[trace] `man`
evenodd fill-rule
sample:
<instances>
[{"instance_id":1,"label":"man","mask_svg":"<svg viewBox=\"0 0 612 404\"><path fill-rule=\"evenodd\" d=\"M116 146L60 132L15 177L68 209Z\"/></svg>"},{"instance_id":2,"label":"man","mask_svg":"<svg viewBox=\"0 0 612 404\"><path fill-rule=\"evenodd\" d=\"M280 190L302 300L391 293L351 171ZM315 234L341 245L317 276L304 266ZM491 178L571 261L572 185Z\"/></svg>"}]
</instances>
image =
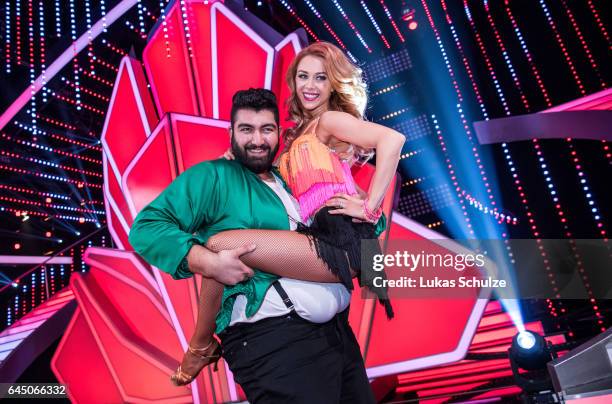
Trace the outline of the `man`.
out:
<instances>
[{"instance_id":1,"label":"man","mask_svg":"<svg viewBox=\"0 0 612 404\"><path fill-rule=\"evenodd\" d=\"M341 283L317 283L281 278L248 268L239 260L240 256L252 250L252 246L214 253L201 245L212 235L224 230L244 228L287 229L296 227L290 217L299 219L297 206L279 177L270 170L279 144L279 115L274 93L263 89L252 89L237 92L233 98L230 133L235 161L219 160L204 162L190 168L178 177L149 205L140 212L131 229L129 240L138 253L153 265L169 273L176 279L186 278L198 273L227 285L224 296L234 295L217 315L217 332L222 341L223 356L251 403L370 403L374 402L357 342L348 324L349 293ZM249 304L245 296L236 292L250 294Z\"/></svg>"}]
</instances>

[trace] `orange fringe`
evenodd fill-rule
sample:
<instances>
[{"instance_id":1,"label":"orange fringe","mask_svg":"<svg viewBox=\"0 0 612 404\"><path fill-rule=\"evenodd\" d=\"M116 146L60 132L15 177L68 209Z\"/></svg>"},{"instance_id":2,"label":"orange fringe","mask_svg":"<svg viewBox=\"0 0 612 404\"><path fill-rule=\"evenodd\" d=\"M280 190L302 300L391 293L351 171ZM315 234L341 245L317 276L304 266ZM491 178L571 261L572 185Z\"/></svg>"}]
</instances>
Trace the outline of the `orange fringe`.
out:
<instances>
[{"instance_id":1,"label":"orange fringe","mask_svg":"<svg viewBox=\"0 0 612 404\"><path fill-rule=\"evenodd\" d=\"M353 177L346 175L347 170L343 168L343 164L339 159L339 157L324 144L313 134L303 134L296 139L291 146L289 151L281 156L279 167L281 175L290 188L294 196L297 198L307 191L314 185L322 183L343 184L348 182L353 184Z\"/></svg>"}]
</instances>

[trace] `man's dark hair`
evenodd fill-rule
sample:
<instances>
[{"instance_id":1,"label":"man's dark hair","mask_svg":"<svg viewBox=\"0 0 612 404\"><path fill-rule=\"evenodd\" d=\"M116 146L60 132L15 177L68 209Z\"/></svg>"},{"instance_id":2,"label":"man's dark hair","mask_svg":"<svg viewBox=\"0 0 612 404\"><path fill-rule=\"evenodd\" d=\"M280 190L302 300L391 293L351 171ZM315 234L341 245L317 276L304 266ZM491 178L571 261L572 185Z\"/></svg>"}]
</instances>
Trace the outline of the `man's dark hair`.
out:
<instances>
[{"instance_id":1,"label":"man's dark hair","mask_svg":"<svg viewBox=\"0 0 612 404\"><path fill-rule=\"evenodd\" d=\"M249 88L251 89L237 91L233 96L232 100L231 119L231 127L233 127L238 110L245 109L249 109L258 112L262 110L268 110L273 112L276 123L279 124L279 111L276 97L272 91L261 88Z\"/></svg>"}]
</instances>

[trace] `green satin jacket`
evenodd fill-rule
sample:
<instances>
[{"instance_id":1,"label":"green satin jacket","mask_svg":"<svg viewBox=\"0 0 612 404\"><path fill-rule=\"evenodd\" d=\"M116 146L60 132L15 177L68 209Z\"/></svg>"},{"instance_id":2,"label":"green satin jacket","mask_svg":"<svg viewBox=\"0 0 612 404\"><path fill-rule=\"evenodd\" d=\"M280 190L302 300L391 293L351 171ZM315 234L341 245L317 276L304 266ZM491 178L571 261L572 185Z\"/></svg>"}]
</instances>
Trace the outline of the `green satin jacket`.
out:
<instances>
[{"instance_id":1,"label":"green satin jacket","mask_svg":"<svg viewBox=\"0 0 612 404\"><path fill-rule=\"evenodd\" d=\"M289 230L289 220L282 202L275 192L256 175L238 162L220 159L197 164L181 174L154 200L139 212L130 230L129 241L135 251L150 264L169 274L176 280L193 277L187 266L186 255L194 243L205 244L209 237L221 231L236 229L264 229ZM244 294L247 298L246 315L250 317L255 314L261 305L267 290L278 276L255 270L255 276L244 282L224 288L221 308L216 319L216 333L221 332L229 324L235 299L238 294ZM385 229L386 223L384 217L377 225L378 234Z\"/></svg>"}]
</instances>

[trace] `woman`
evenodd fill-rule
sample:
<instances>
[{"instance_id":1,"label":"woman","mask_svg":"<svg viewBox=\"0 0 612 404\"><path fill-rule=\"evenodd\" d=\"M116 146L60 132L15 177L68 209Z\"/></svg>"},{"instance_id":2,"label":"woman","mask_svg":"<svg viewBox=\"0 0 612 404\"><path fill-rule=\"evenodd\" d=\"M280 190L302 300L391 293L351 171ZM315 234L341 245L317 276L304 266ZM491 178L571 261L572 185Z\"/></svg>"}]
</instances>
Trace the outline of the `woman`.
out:
<instances>
[{"instance_id":1,"label":"woman","mask_svg":"<svg viewBox=\"0 0 612 404\"><path fill-rule=\"evenodd\" d=\"M381 204L395 173L405 138L402 134L386 127L365 121L362 116L367 102L366 89L361 77L361 70L352 64L341 50L329 43L317 42L302 50L295 58L287 72L287 80L291 93L288 103L290 116L297 126L285 132L285 151L279 159L280 173L299 203L301 218L307 225L299 223L297 232L274 230L232 230L219 233L209 239L206 246L214 252L253 243L257 245L256 250L241 257L245 264L279 276L318 282L342 282L348 289L352 289L352 277L358 275L361 267L361 239L377 239L376 224L381 216ZM215 319L221 303L224 286L210 279L202 283L200 306L196 330L181 364L171 379L176 385L189 384L203 367L218 360L220 356L219 345L214 337ZM350 171L350 165L360 158L371 155L372 149L376 149L378 163L367 194L360 195ZM394 315L386 296L386 288L372 288L370 280L377 274L366 270L362 277L384 305L389 319Z\"/></svg>"}]
</instances>

